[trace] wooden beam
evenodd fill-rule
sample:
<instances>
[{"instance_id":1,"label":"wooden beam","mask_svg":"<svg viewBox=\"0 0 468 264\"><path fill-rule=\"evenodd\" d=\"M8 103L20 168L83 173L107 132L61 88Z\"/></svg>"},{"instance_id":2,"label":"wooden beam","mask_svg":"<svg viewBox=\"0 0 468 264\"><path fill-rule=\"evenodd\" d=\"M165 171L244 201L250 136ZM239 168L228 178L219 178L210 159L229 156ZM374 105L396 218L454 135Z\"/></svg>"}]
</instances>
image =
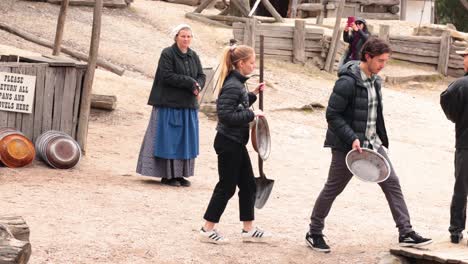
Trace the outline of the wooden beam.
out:
<instances>
[{"instance_id":1,"label":"wooden beam","mask_svg":"<svg viewBox=\"0 0 468 264\"><path fill-rule=\"evenodd\" d=\"M331 43L326 60L325 65L325 70L329 72L333 71L333 65L334 63L337 50L338 50L337 47L339 44L340 39L342 30L340 30L341 19L344 11L345 0L341 0L338 5L337 12L336 20Z\"/></svg>"},{"instance_id":2,"label":"wooden beam","mask_svg":"<svg viewBox=\"0 0 468 264\"><path fill-rule=\"evenodd\" d=\"M262 0L262 2L264 6L270 13L278 22L284 22L284 20L281 16L276 10L272 4L271 4L269 0Z\"/></svg>"},{"instance_id":3,"label":"wooden beam","mask_svg":"<svg viewBox=\"0 0 468 264\"><path fill-rule=\"evenodd\" d=\"M346 2L353 3L358 3L365 6L367 5L386 6L400 5L400 0L349 0Z\"/></svg>"},{"instance_id":4,"label":"wooden beam","mask_svg":"<svg viewBox=\"0 0 468 264\"><path fill-rule=\"evenodd\" d=\"M48 41L24 31L15 28L7 24L0 22L0 29L1 29L15 35L32 42L37 44L43 46L53 49L54 43ZM121 67L105 61L102 59L97 59L97 65L121 76L125 70ZM61 52L84 61L88 61L88 56L80 52L74 51L70 49L65 47L61 47Z\"/></svg>"},{"instance_id":5,"label":"wooden beam","mask_svg":"<svg viewBox=\"0 0 468 264\"><path fill-rule=\"evenodd\" d=\"M87 139L89 120L91 101L91 95L94 76L98 54L100 37L101 27L102 12L103 6L102 0L96 0L93 16L93 21L91 41L90 47L88 67L85 76L83 87L79 120L79 124L78 128L77 137L78 142L82 148L84 154L86 154L87 146Z\"/></svg>"},{"instance_id":6,"label":"wooden beam","mask_svg":"<svg viewBox=\"0 0 468 264\"><path fill-rule=\"evenodd\" d=\"M66 19L67 11L69 3L69 0L63 0L61 4L61 6L57 24L57 28L55 38L54 46L52 55L56 56L60 54L61 44L63 37L63 33Z\"/></svg>"},{"instance_id":7,"label":"wooden beam","mask_svg":"<svg viewBox=\"0 0 468 264\"><path fill-rule=\"evenodd\" d=\"M293 39L293 56L294 54L293 61L295 63L299 63L303 64L306 62L305 47L306 32L305 27L305 20L295 20L295 27Z\"/></svg>"},{"instance_id":8,"label":"wooden beam","mask_svg":"<svg viewBox=\"0 0 468 264\"><path fill-rule=\"evenodd\" d=\"M249 11L250 8L247 8L242 1L241 3L240 0L231 0L230 3L231 4L240 11L242 16L247 17L248 17Z\"/></svg>"},{"instance_id":9,"label":"wooden beam","mask_svg":"<svg viewBox=\"0 0 468 264\"><path fill-rule=\"evenodd\" d=\"M444 31L441 37L440 52L438 62L438 66L437 68L439 73L443 74L443 75L447 76L447 73L450 55L451 39L450 32L448 31Z\"/></svg>"},{"instance_id":10,"label":"wooden beam","mask_svg":"<svg viewBox=\"0 0 468 264\"><path fill-rule=\"evenodd\" d=\"M232 27L228 25L214 20L210 19L206 17L202 14L196 13L186 13L185 16L186 17L206 24L224 28L230 28Z\"/></svg>"},{"instance_id":11,"label":"wooden beam","mask_svg":"<svg viewBox=\"0 0 468 264\"><path fill-rule=\"evenodd\" d=\"M407 13L407 8L408 0L401 0L400 15L400 20L404 21L405 19L406 21Z\"/></svg>"},{"instance_id":12,"label":"wooden beam","mask_svg":"<svg viewBox=\"0 0 468 264\"><path fill-rule=\"evenodd\" d=\"M113 95L108 95L92 94L91 99L91 108L106 110L111 111L115 109L117 104L117 97Z\"/></svg>"},{"instance_id":13,"label":"wooden beam","mask_svg":"<svg viewBox=\"0 0 468 264\"><path fill-rule=\"evenodd\" d=\"M216 1L217 0L205 0L192 12L195 13L200 13L205 9L212 3Z\"/></svg>"}]
</instances>

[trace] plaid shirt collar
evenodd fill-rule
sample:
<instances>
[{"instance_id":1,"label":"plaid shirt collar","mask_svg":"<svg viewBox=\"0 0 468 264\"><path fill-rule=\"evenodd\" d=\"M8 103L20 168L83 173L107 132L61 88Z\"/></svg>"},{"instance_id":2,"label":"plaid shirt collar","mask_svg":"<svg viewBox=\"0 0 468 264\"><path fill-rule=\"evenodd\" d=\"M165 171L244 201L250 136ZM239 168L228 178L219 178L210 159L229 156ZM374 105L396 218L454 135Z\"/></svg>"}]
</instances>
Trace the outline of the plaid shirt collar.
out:
<instances>
[{"instance_id":1,"label":"plaid shirt collar","mask_svg":"<svg viewBox=\"0 0 468 264\"><path fill-rule=\"evenodd\" d=\"M368 93L368 115L367 122L366 126L365 139L363 143L363 147L368 148L372 147L375 151L380 147L382 143L377 134L376 128L377 114L378 99L377 98L377 92L374 84L377 78L377 75L373 75L370 77L367 76L363 70L360 70L362 80L364 85L367 89Z\"/></svg>"}]
</instances>

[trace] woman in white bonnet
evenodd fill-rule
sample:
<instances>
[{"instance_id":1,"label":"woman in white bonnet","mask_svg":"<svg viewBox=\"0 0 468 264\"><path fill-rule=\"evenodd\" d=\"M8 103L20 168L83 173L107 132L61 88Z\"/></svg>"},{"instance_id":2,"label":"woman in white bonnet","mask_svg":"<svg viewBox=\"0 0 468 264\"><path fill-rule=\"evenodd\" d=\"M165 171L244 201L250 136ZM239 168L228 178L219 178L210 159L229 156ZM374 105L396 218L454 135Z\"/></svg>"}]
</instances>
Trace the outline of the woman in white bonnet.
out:
<instances>
[{"instance_id":1,"label":"woman in white bonnet","mask_svg":"<svg viewBox=\"0 0 468 264\"><path fill-rule=\"evenodd\" d=\"M192 28L186 24L180 24L171 31L171 36L176 42L162 51L158 64L148 104L153 106L149 124L141 147L136 172L142 175L161 178L161 183L173 186L181 186L188 187L191 183L186 178L194 175L195 159L199 153L198 102L197 97L205 83L206 76L203 72L199 57L190 47L193 37Z\"/></svg>"}]
</instances>

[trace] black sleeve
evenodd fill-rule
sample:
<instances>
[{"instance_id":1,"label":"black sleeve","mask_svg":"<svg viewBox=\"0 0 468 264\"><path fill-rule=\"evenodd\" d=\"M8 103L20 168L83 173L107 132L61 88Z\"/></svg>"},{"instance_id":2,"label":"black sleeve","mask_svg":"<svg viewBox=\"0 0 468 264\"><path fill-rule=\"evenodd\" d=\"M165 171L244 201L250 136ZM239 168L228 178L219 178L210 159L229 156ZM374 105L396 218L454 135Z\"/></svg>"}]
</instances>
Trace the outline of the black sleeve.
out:
<instances>
[{"instance_id":1,"label":"black sleeve","mask_svg":"<svg viewBox=\"0 0 468 264\"><path fill-rule=\"evenodd\" d=\"M248 94L249 102L249 106L250 106L257 100L257 96L252 92L249 92Z\"/></svg>"},{"instance_id":2,"label":"black sleeve","mask_svg":"<svg viewBox=\"0 0 468 264\"><path fill-rule=\"evenodd\" d=\"M440 103L443 110L447 118L451 121L455 123L460 119L459 115L463 112L464 108L463 97L461 93L461 85L458 80L449 85L449 86L446 90L441 93L440 98Z\"/></svg>"},{"instance_id":3,"label":"black sleeve","mask_svg":"<svg viewBox=\"0 0 468 264\"><path fill-rule=\"evenodd\" d=\"M349 35L349 31L343 31L343 41L349 43L351 43L350 37Z\"/></svg>"},{"instance_id":4,"label":"black sleeve","mask_svg":"<svg viewBox=\"0 0 468 264\"><path fill-rule=\"evenodd\" d=\"M347 144L352 145L353 141L358 138L358 137L353 130L344 119L344 112L348 106L348 105L353 103L355 94L354 93L355 88L354 86L355 82L351 78L341 77L336 82L329 100L328 105L326 111L326 118L328 123L328 127L339 137L341 141Z\"/></svg>"},{"instance_id":5,"label":"black sleeve","mask_svg":"<svg viewBox=\"0 0 468 264\"><path fill-rule=\"evenodd\" d=\"M199 58L198 55L195 55L195 59L197 63L197 69L198 73L197 78L196 78L199 85L202 90L204 86L206 81L206 75L204 74L202 66Z\"/></svg>"},{"instance_id":6,"label":"black sleeve","mask_svg":"<svg viewBox=\"0 0 468 264\"><path fill-rule=\"evenodd\" d=\"M250 122L254 120L254 114L252 110L244 108L240 105L242 95L241 91L238 87L230 86L222 87L222 91L220 95L217 100L217 112L219 121L225 124L233 126L245 124Z\"/></svg>"},{"instance_id":7,"label":"black sleeve","mask_svg":"<svg viewBox=\"0 0 468 264\"><path fill-rule=\"evenodd\" d=\"M161 78L162 83L173 87L185 89L192 91L195 89L194 86L196 80L189 76L181 74L174 72L174 60L170 54L170 51L163 51L159 60L158 69L160 70Z\"/></svg>"},{"instance_id":8,"label":"black sleeve","mask_svg":"<svg viewBox=\"0 0 468 264\"><path fill-rule=\"evenodd\" d=\"M361 37L364 41L364 42L367 41L368 37L369 39L370 34L367 32L362 31L364 30L359 29L358 31L358 35L359 33Z\"/></svg>"}]
</instances>

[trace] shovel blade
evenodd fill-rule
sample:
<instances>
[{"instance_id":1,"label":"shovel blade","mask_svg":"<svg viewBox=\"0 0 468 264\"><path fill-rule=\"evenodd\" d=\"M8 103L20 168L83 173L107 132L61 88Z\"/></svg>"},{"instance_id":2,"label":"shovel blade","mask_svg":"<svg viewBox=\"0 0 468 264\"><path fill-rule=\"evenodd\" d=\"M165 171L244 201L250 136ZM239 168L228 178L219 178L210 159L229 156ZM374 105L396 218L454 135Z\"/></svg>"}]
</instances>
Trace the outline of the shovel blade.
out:
<instances>
[{"instance_id":1,"label":"shovel blade","mask_svg":"<svg viewBox=\"0 0 468 264\"><path fill-rule=\"evenodd\" d=\"M258 210L259 209L263 208L269 197L272 190L274 184L274 180L267 179L266 177L257 177L259 178L255 178L256 188L256 197L255 206Z\"/></svg>"}]
</instances>

